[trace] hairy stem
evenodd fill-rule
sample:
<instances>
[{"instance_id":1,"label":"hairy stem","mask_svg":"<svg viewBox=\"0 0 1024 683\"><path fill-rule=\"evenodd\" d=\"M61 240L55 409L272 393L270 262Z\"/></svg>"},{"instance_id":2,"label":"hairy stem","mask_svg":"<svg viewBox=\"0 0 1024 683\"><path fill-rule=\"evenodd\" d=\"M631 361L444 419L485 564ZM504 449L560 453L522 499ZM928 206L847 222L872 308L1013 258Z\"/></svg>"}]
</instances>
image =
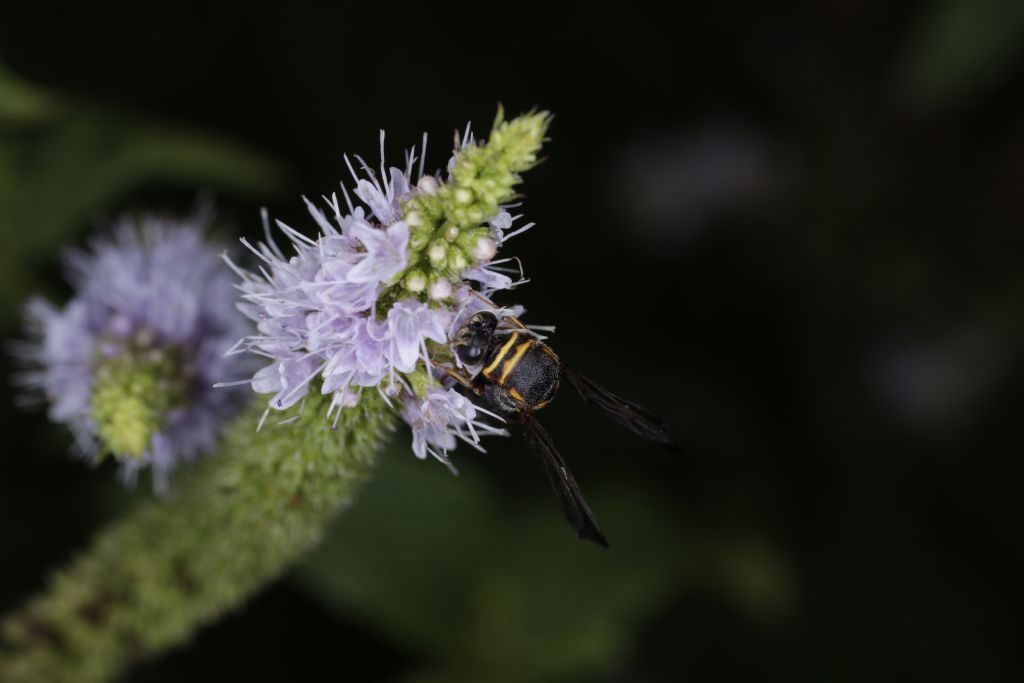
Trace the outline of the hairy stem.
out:
<instances>
[{"instance_id":1,"label":"hairy stem","mask_svg":"<svg viewBox=\"0 0 1024 683\"><path fill-rule=\"evenodd\" d=\"M47 590L3 621L0 633L0 682L88 683L109 680L128 667L185 640L201 626L218 618L278 575L318 541L329 518L352 501L355 489L367 477L392 418L376 396L367 396L359 407L345 410L336 432L323 425L323 399L311 396L301 418L286 426L269 425L257 434L254 427L263 408L261 399L227 429L219 452L179 478L169 499L143 503L133 513L101 530L85 552L53 577Z\"/></svg>"}]
</instances>

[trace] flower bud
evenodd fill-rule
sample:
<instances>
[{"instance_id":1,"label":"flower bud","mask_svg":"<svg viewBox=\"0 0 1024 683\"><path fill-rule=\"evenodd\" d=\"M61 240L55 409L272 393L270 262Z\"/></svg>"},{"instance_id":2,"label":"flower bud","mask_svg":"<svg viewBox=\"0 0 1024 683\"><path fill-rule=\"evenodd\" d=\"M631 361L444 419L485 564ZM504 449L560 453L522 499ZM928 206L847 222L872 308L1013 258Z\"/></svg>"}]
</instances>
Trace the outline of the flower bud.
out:
<instances>
[{"instance_id":1,"label":"flower bud","mask_svg":"<svg viewBox=\"0 0 1024 683\"><path fill-rule=\"evenodd\" d=\"M431 175L423 175L417 183L417 188L422 192L430 196L436 195L438 190L439 185L437 179Z\"/></svg>"},{"instance_id":2,"label":"flower bud","mask_svg":"<svg viewBox=\"0 0 1024 683\"><path fill-rule=\"evenodd\" d=\"M497 244L495 240L489 237L485 236L477 239L471 250L472 256L478 261L488 261L493 258L497 251Z\"/></svg>"},{"instance_id":3,"label":"flower bud","mask_svg":"<svg viewBox=\"0 0 1024 683\"><path fill-rule=\"evenodd\" d=\"M435 242L428 248L427 255L431 263L435 266L443 264L447 255L447 249L444 242Z\"/></svg>"},{"instance_id":4,"label":"flower bud","mask_svg":"<svg viewBox=\"0 0 1024 683\"><path fill-rule=\"evenodd\" d=\"M414 270L405 277L404 284L407 290L413 293L420 293L424 291L427 285L426 277L420 270Z\"/></svg>"},{"instance_id":5,"label":"flower bud","mask_svg":"<svg viewBox=\"0 0 1024 683\"><path fill-rule=\"evenodd\" d=\"M468 262L462 250L457 247L452 247L448 256L449 266L456 271L462 271L468 266Z\"/></svg>"},{"instance_id":6,"label":"flower bud","mask_svg":"<svg viewBox=\"0 0 1024 683\"><path fill-rule=\"evenodd\" d=\"M405 222L412 230L422 226L424 222L422 215L417 211L413 210L405 215Z\"/></svg>"},{"instance_id":7,"label":"flower bud","mask_svg":"<svg viewBox=\"0 0 1024 683\"><path fill-rule=\"evenodd\" d=\"M444 300L450 297L452 292L451 282L445 278L439 278L430 284L429 294L430 298L439 301Z\"/></svg>"},{"instance_id":8,"label":"flower bud","mask_svg":"<svg viewBox=\"0 0 1024 683\"><path fill-rule=\"evenodd\" d=\"M410 236L409 245L410 249L416 251L420 251L426 247L432 236L432 231L428 228L422 227L413 231Z\"/></svg>"}]
</instances>

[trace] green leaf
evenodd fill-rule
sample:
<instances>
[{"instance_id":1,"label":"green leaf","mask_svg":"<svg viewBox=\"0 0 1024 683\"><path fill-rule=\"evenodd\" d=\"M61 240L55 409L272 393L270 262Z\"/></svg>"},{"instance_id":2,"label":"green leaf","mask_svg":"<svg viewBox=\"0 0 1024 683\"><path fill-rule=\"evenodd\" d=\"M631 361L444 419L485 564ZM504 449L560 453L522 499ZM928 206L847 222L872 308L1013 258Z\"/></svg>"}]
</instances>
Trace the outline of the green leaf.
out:
<instances>
[{"instance_id":1,"label":"green leaf","mask_svg":"<svg viewBox=\"0 0 1024 683\"><path fill-rule=\"evenodd\" d=\"M100 217L116 213L118 203L134 190L155 185L184 187L197 191L203 187L262 196L274 193L285 183L281 166L256 151L214 135L172 126L155 124L127 114L83 104L58 100L55 96L18 81L0 66L0 295L0 321L35 287L31 275L35 265L51 258L59 245L66 244Z\"/></svg>"},{"instance_id":2,"label":"green leaf","mask_svg":"<svg viewBox=\"0 0 1024 683\"><path fill-rule=\"evenodd\" d=\"M268 193L280 186L283 177L275 165L262 156L243 147L206 135L168 127L158 127L102 112L82 113L26 141L3 141L15 151L6 155L15 168L2 175L8 182L0 188L0 213L4 236L15 236L22 252L29 256L46 250L128 192L146 184L182 185L197 188L207 184L241 192Z\"/></svg>"},{"instance_id":3,"label":"green leaf","mask_svg":"<svg viewBox=\"0 0 1024 683\"><path fill-rule=\"evenodd\" d=\"M60 111L61 103L55 95L42 88L30 84L19 79L0 63L0 130L5 127L42 121L55 115Z\"/></svg>"},{"instance_id":4,"label":"green leaf","mask_svg":"<svg viewBox=\"0 0 1024 683\"><path fill-rule=\"evenodd\" d=\"M925 6L925 12L912 34L904 63L904 75L910 95L922 106L932 108L950 106L984 94L1004 81L1019 67L1024 48L1024 4L1015 0L946 0Z\"/></svg>"},{"instance_id":5,"label":"green leaf","mask_svg":"<svg viewBox=\"0 0 1024 683\"><path fill-rule=\"evenodd\" d=\"M295 572L296 583L341 613L363 619L407 648L439 663L437 671L418 672L411 680L491 680L526 681L585 676L616 668L629 656L636 627L674 597L697 588L710 591L758 618L784 613L790 597L788 572L772 546L685 528L670 504L644 491L641 484L618 481L614 485L587 487L591 504L600 514L613 545L610 551L575 540L539 481L536 499L525 509L511 506L479 475L482 463L471 463L455 478L435 463L418 461L402 446L383 457L381 470L363 493L358 507L331 529L323 546Z\"/></svg>"},{"instance_id":6,"label":"green leaf","mask_svg":"<svg viewBox=\"0 0 1024 683\"><path fill-rule=\"evenodd\" d=\"M361 494L359 505L349 513L349 521L337 523L329 532L329 539L297 571L299 583L339 609L363 615L412 648L427 652L445 650L450 644L450 628L464 619L467 583L471 582L481 555L487 556L493 545L492 536L500 531L499 520L481 482L468 471L456 478L434 461L419 461L405 448L393 447L382 456L380 471Z\"/></svg>"}]
</instances>

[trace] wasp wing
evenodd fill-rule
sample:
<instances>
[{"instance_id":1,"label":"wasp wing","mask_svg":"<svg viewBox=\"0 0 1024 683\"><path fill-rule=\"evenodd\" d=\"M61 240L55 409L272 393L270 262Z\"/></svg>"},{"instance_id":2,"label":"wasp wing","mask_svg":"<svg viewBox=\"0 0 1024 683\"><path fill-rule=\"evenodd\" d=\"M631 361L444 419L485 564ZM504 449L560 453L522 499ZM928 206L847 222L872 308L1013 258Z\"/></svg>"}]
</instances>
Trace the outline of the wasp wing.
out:
<instances>
[{"instance_id":1,"label":"wasp wing","mask_svg":"<svg viewBox=\"0 0 1024 683\"><path fill-rule=\"evenodd\" d=\"M576 481L558 452L550 436L530 413L524 411L519 415L528 442L542 463L555 493L564 516L575 530L579 538L588 540L608 548L608 544L599 526Z\"/></svg>"},{"instance_id":2,"label":"wasp wing","mask_svg":"<svg viewBox=\"0 0 1024 683\"><path fill-rule=\"evenodd\" d=\"M585 376L562 363L561 368L562 373L574 386L586 402L592 402L608 416L635 434L643 438L662 445L675 452L680 451L667 424L662 419L643 408L604 389Z\"/></svg>"}]
</instances>

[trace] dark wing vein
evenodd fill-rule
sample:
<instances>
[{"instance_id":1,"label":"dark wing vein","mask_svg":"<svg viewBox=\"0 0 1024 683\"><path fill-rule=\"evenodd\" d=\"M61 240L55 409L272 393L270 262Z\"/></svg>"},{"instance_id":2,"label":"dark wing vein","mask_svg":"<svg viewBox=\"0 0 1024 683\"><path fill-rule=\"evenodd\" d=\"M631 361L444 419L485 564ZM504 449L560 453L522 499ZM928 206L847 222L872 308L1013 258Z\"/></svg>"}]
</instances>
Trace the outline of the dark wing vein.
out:
<instances>
[{"instance_id":1,"label":"dark wing vein","mask_svg":"<svg viewBox=\"0 0 1024 683\"><path fill-rule=\"evenodd\" d=\"M541 461L550 481L564 515L576 532L579 538L588 540L608 548L608 544L599 526L576 481L556 449L550 436L530 413L524 411L520 416L528 442Z\"/></svg>"},{"instance_id":2,"label":"dark wing vein","mask_svg":"<svg viewBox=\"0 0 1024 683\"><path fill-rule=\"evenodd\" d=\"M573 385L585 401L593 403L611 418L638 436L662 445L678 453L679 449L667 424L660 418L642 407L613 394L563 363L561 367L562 373Z\"/></svg>"}]
</instances>

